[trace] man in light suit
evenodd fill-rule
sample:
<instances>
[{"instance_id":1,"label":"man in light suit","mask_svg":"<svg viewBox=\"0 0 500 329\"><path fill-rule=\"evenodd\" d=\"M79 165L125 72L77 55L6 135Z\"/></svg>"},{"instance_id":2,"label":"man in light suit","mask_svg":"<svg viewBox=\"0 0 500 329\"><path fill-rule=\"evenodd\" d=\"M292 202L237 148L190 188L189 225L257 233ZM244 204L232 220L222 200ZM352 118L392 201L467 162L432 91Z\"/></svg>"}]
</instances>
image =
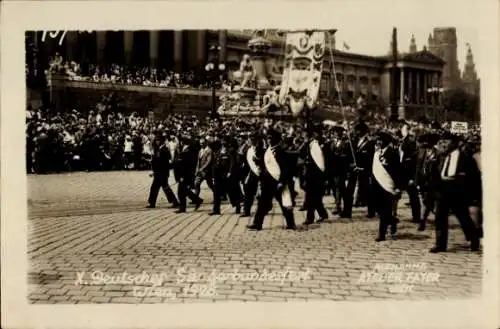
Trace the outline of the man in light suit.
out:
<instances>
[{"instance_id":1,"label":"man in light suit","mask_svg":"<svg viewBox=\"0 0 500 329\"><path fill-rule=\"evenodd\" d=\"M212 168L213 152L211 148L208 144L206 138L201 138L200 143L200 150L198 153L198 159L196 169L194 186L194 190L195 194L199 196L200 192L201 185L205 180L209 188L213 191Z\"/></svg>"},{"instance_id":2,"label":"man in light suit","mask_svg":"<svg viewBox=\"0 0 500 329\"><path fill-rule=\"evenodd\" d=\"M268 147L264 154L260 177L260 195L258 199L258 203L256 213L252 225L248 226L249 229L258 231L262 230L262 226L266 215L272 210L273 204L273 199L277 199L286 221L286 229L294 230L296 229L290 192L286 193L287 185L290 179L290 175L293 175L293 163L291 164L287 153L280 144L281 140L281 134L273 129L268 132Z\"/></svg>"},{"instance_id":3,"label":"man in light suit","mask_svg":"<svg viewBox=\"0 0 500 329\"><path fill-rule=\"evenodd\" d=\"M374 209L380 219L378 236L376 242L385 241L388 227L391 229L391 234L394 240L397 229L397 221L392 212L394 200L399 198L401 193L402 180L401 171L401 165L398 153L391 145L392 138L388 133L382 132L377 133L376 150L373 155L372 168L372 194Z\"/></svg>"},{"instance_id":4,"label":"man in light suit","mask_svg":"<svg viewBox=\"0 0 500 329\"><path fill-rule=\"evenodd\" d=\"M473 205L481 196L481 175L477 165L473 158L459 149L459 141L457 136L447 133L441 137L441 146L444 151L439 160L439 164L434 173L434 179L436 179L436 216L435 220L436 224L436 245L429 251L433 253L443 252L447 250L448 234L448 219L450 211L455 215L459 222L466 238L470 243L470 247L472 251L478 251L480 247L480 242L479 238L480 234L479 229L473 221L469 212L469 206Z\"/></svg>"}]
</instances>

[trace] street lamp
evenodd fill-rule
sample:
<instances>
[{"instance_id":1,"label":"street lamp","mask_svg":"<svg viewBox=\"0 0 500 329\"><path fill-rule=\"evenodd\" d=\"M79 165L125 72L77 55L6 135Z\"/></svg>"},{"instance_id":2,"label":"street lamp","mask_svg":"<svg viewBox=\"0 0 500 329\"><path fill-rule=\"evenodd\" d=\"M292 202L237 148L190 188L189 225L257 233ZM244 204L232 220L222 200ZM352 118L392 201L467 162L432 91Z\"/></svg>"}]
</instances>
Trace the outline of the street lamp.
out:
<instances>
[{"instance_id":1,"label":"street lamp","mask_svg":"<svg viewBox=\"0 0 500 329\"><path fill-rule=\"evenodd\" d=\"M212 92L212 101L211 114L212 118L216 117L216 84L220 79L224 73L226 69L225 64L220 62L220 53L221 47L218 45L212 45L209 50L212 55L211 58L204 68L207 73L207 77L210 83Z\"/></svg>"},{"instance_id":2,"label":"street lamp","mask_svg":"<svg viewBox=\"0 0 500 329\"><path fill-rule=\"evenodd\" d=\"M437 115L437 109L440 103L439 101L440 99L440 95L443 93L444 89L436 86L433 87L429 88L428 87L427 92L433 96L434 98L433 116L433 120L436 121Z\"/></svg>"}]
</instances>

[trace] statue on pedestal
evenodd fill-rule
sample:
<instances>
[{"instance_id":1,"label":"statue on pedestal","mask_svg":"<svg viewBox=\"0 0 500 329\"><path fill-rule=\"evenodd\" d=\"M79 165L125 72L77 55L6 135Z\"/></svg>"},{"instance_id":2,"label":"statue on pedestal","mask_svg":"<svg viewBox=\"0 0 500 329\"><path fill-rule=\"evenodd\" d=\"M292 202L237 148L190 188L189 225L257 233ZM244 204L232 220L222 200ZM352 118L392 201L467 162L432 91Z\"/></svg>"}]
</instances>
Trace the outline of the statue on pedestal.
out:
<instances>
[{"instance_id":1,"label":"statue on pedestal","mask_svg":"<svg viewBox=\"0 0 500 329\"><path fill-rule=\"evenodd\" d=\"M237 89L245 89L249 83L253 82L256 76L256 71L254 66L248 54L245 54L241 62L240 61L240 66L239 70L233 73L233 77L241 84L235 88Z\"/></svg>"}]
</instances>

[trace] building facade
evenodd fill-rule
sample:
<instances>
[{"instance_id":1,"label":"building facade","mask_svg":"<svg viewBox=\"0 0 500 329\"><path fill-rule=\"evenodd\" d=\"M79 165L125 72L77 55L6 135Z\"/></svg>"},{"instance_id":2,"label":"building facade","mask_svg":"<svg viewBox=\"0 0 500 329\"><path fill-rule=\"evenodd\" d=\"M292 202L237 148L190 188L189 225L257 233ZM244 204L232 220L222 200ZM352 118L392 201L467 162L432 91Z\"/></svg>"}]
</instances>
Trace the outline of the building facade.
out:
<instances>
[{"instance_id":1,"label":"building facade","mask_svg":"<svg viewBox=\"0 0 500 329\"><path fill-rule=\"evenodd\" d=\"M438 27L433 29L433 33L428 36L428 43L429 51L435 55L443 59L445 63L443 70L443 86L445 90L450 89L464 89L467 93L479 96L479 80L475 68L472 51L470 44L467 44L467 53L463 71L462 73L459 67L459 62L457 54L457 35L456 28L452 27Z\"/></svg>"},{"instance_id":2,"label":"building facade","mask_svg":"<svg viewBox=\"0 0 500 329\"><path fill-rule=\"evenodd\" d=\"M67 60L102 65L114 63L118 64L143 67L148 66L164 68L178 72L193 70L203 74L205 65L210 56L209 50L212 45L220 45L219 60L225 63L229 70L237 70L243 54L247 53L251 55L248 45L253 30L178 30L174 31L101 31L87 32L67 31L63 41L55 35L43 38L43 32L26 32L39 51L38 58L42 62L57 52ZM443 68L446 63L430 51L424 50L398 54L396 62L392 60L392 55L380 56L373 56L335 50L333 41L332 46L334 65L330 62L331 55L327 52L325 56L324 72L320 92L322 97L328 97L333 100L338 99L339 93L344 96L344 102L356 102L361 96L367 103L377 103L387 107L391 104L391 87L396 94L400 117L433 116L441 107L441 98L427 92L430 88L442 86L445 76ZM267 30L267 38L273 42L268 55L275 58L279 70L283 68L284 38L274 30ZM397 75L396 80L391 80L391 71Z\"/></svg>"}]
</instances>

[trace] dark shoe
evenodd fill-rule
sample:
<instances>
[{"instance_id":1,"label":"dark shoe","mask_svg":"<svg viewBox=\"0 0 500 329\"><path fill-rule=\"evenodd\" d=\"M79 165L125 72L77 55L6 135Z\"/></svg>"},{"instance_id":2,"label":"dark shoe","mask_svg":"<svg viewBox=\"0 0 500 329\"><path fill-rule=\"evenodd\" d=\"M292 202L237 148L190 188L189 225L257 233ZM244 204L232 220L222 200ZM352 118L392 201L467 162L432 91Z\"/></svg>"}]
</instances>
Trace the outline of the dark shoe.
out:
<instances>
[{"instance_id":1,"label":"dark shoe","mask_svg":"<svg viewBox=\"0 0 500 329\"><path fill-rule=\"evenodd\" d=\"M198 200L198 202L196 202L194 209L194 210L198 210L203 202L203 199L199 199L201 200Z\"/></svg>"},{"instance_id":2,"label":"dark shoe","mask_svg":"<svg viewBox=\"0 0 500 329\"><path fill-rule=\"evenodd\" d=\"M240 215L240 218L249 217L250 217L250 214L246 213L244 213Z\"/></svg>"},{"instance_id":3,"label":"dark shoe","mask_svg":"<svg viewBox=\"0 0 500 329\"><path fill-rule=\"evenodd\" d=\"M386 241L385 237L377 237L379 238L375 239L376 242Z\"/></svg>"},{"instance_id":4,"label":"dark shoe","mask_svg":"<svg viewBox=\"0 0 500 329\"><path fill-rule=\"evenodd\" d=\"M418 231L425 231L426 225L426 224L422 222L419 224Z\"/></svg>"},{"instance_id":5,"label":"dark shoe","mask_svg":"<svg viewBox=\"0 0 500 329\"><path fill-rule=\"evenodd\" d=\"M221 215L221 213L219 212L212 212L208 214L210 215L208 216L212 216Z\"/></svg>"},{"instance_id":6,"label":"dark shoe","mask_svg":"<svg viewBox=\"0 0 500 329\"><path fill-rule=\"evenodd\" d=\"M366 217L370 219L375 218L376 215L374 214L369 213L369 215L368 213Z\"/></svg>"},{"instance_id":7,"label":"dark shoe","mask_svg":"<svg viewBox=\"0 0 500 329\"><path fill-rule=\"evenodd\" d=\"M148 205L144 208L155 208L155 205L150 205L152 204Z\"/></svg>"},{"instance_id":8,"label":"dark shoe","mask_svg":"<svg viewBox=\"0 0 500 329\"><path fill-rule=\"evenodd\" d=\"M236 207L235 214L240 214L241 212L241 211L240 207Z\"/></svg>"},{"instance_id":9,"label":"dark shoe","mask_svg":"<svg viewBox=\"0 0 500 329\"><path fill-rule=\"evenodd\" d=\"M326 222L324 221L328 218L321 218L316 221L317 223L321 223Z\"/></svg>"},{"instance_id":10,"label":"dark shoe","mask_svg":"<svg viewBox=\"0 0 500 329\"><path fill-rule=\"evenodd\" d=\"M255 225L250 225L246 227L250 230L253 230L258 231L262 230L262 227L259 227Z\"/></svg>"},{"instance_id":11,"label":"dark shoe","mask_svg":"<svg viewBox=\"0 0 500 329\"><path fill-rule=\"evenodd\" d=\"M393 234L391 234L391 239L393 240L397 240L397 234L395 233Z\"/></svg>"},{"instance_id":12,"label":"dark shoe","mask_svg":"<svg viewBox=\"0 0 500 329\"><path fill-rule=\"evenodd\" d=\"M341 215L340 213L340 218L345 219L352 219L352 215L347 215L349 214L342 213Z\"/></svg>"},{"instance_id":13,"label":"dark shoe","mask_svg":"<svg viewBox=\"0 0 500 329\"><path fill-rule=\"evenodd\" d=\"M186 213L186 210L184 209L179 209L174 212L178 214L182 213Z\"/></svg>"},{"instance_id":14,"label":"dark shoe","mask_svg":"<svg viewBox=\"0 0 500 329\"><path fill-rule=\"evenodd\" d=\"M479 251L480 249L480 243L479 239L476 239L471 242L471 251Z\"/></svg>"},{"instance_id":15,"label":"dark shoe","mask_svg":"<svg viewBox=\"0 0 500 329\"><path fill-rule=\"evenodd\" d=\"M296 230L296 226L288 226L284 229L289 230Z\"/></svg>"},{"instance_id":16,"label":"dark shoe","mask_svg":"<svg viewBox=\"0 0 500 329\"><path fill-rule=\"evenodd\" d=\"M307 226L310 225L314 223L314 220L311 221L307 220L302 224Z\"/></svg>"},{"instance_id":17,"label":"dark shoe","mask_svg":"<svg viewBox=\"0 0 500 329\"><path fill-rule=\"evenodd\" d=\"M447 250L444 248L439 247L435 247L431 249L430 248L430 253L435 253L444 252Z\"/></svg>"},{"instance_id":18,"label":"dark shoe","mask_svg":"<svg viewBox=\"0 0 500 329\"><path fill-rule=\"evenodd\" d=\"M335 210L331 212L333 213L331 214L336 215L338 215L342 212L338 209Z\"/></svg>"}]
</instances>

